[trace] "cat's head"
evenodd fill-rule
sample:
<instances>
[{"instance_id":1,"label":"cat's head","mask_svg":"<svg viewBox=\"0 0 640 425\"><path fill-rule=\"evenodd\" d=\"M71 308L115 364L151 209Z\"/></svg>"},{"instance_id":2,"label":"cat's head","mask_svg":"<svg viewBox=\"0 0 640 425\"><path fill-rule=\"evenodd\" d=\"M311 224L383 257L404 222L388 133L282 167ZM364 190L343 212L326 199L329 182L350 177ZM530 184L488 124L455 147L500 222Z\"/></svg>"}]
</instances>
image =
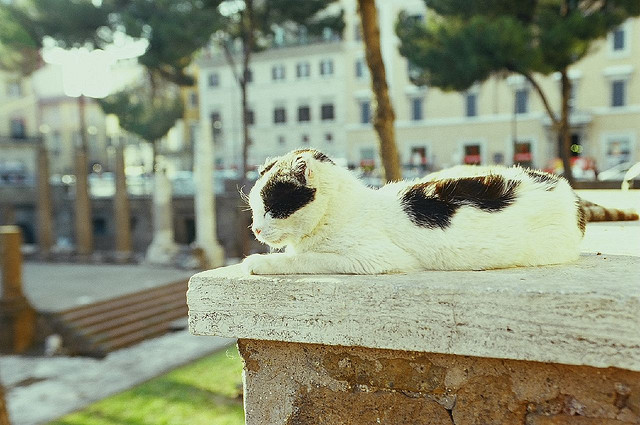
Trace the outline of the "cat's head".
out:
<instances>
[{"instance_id":1,"label":"cat's head","mask_svg":"<svg viewBox=\"0 0 640 425\"><path fill-rule=\"evenodd\" d=\"M329 167L335 167L333 161L317 150L307 149L293 151L280 157L267 160L260 170L260 176L249 194L249 202L252 212L253 220L252 229L258 240L276 248L282 247L298 241L313 230L325 212L327 204L326 190L323 190L323 176Z\"/></svg>"}]
</instances>

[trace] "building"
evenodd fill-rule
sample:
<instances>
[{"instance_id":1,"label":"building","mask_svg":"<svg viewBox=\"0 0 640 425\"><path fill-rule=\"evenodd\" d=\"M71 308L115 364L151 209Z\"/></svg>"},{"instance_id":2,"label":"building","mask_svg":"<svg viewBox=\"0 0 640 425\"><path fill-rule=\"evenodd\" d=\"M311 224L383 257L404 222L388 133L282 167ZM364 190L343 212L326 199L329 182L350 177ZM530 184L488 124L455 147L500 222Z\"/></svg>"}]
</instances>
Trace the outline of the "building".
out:
<instances>
[{"instance_id":1,"label":"building","mask_svg":"<svg viewBox=\"0 0 640 425\"><path fill-rule=\"evenodd\" d=\"M408 62L398 53L394 28L398 13L402 10L423 20L427 11L421 0L404 0L399 2L378 2L382 49L390 92L396 115L396 136L402 164L407 168L436 169L462 163L516 163L539 168L548 168L558 156L556 138L540 98L523 78L516 75L490 79L463 93L446 93L434 87L417 87L410 82ZM372 97L355 0L343 0L346 26L341 40L331 39L321 43L273 48L252 56L251 69L253 78L249 88L251 127L250 164L259 164L266 158L298 147L313 146L354 166L379 167L377 140L371 123ZM571 102L572 113L570 121L574 156L593 159L600 170L625 161L640 161L640 42L640 19L630 19L605 39L595 44L592 53L569 70L574 87ZM201 76L199 87L201 112L211 118L219 167L237 167L240 163L242 132L239 88L223 55L208 50L199 64ZM535 76L555 110L559 111L560 99L559 76Z\"/></svg>"},{"instance_id":2,"label":"building","mask_svg":"<svg viewBox=\"0 0 640 425\"><path fill-rule=\"evenodd\" d=\"M34 137L37 136L37 103L30 78L24 78L18 74L0 70L0 153L0 184L33 181L35 176Z\"/></svg>"},{"instance_id":3,"label":"building","mask_svg":"<svg viewBox=\"0 0 640 425\"><path fill-rule=\"evenodd\" d=\"M248 89L249 117L251 140L248 164L253 165L261 164L266 157L281 154L298 147L313 146L335 157L342 157L347 148L345 95L348 71L342 42L330 39L320 43L272 49L252 55L251 78ZM216 151L216 166L224 168L240 167L242 159L242 114L240 89L223 55L214 55L200 62L201 68L199 86L202 114L206 114L210 119Z\"/></svg>"}]
</instances>

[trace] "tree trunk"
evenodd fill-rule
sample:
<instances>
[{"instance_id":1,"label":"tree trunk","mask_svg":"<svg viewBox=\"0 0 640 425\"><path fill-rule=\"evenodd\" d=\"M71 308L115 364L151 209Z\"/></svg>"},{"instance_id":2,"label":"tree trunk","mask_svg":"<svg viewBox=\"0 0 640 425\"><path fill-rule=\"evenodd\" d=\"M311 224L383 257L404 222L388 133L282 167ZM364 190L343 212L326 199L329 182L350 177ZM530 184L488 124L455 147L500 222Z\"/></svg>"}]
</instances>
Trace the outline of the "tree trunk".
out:
<instances>
[{"instance_id":1,"label":"tree trunk","mask_svg":"<svg viewBox=\"0 0 640 425\"><path fill-rule=\"evenodd\" d=\"M359 9L362 25L363 38L365 45L367 62L371 75L372 87L375 97L375 111L374 124L378 137L380 154L384 170L384 177L387 182L399 180L402 178L397 147L395 141L395 131L394 126L395 114L389 96L385 68L380 47L380 36L375 0L358 0Z\"/></svg>"},{"instance_id":2,"label":"tree trunk","mask_svg":"<svg viewBox=\"0 0 640 425\"><path fill-rule=\"evenodd\" d=\"M559 153L563 164L564 172L564 176L573 188L575 185L575 181L572 173L570 157L571 151L571 136L569 120L569 101L571 90L571 82L568 77L567 69L561 70L561 92L562 96L561 103L561 117L558 130Z\"/></svg>"},{"instance_id":3,"label":"tree trunk","mask_svg":"<svg viewBox=\"0 0 640 425\"><path fill-rule=\"evenodd\" d=\"M9 419L7 405L5 399L5 393L4 388L1 382L0 383L0 425L11 425Z\"/></svg>"},{"instance_id":4,"label":"tree trunk","mask_svg":"<svg viewBox=\"0 0 640 425\"><path fill-rule=\"evenodd\" d=\"M241 178L243 187L248 187L250 183L247 178L248 166L248 153L251 140L249 133L249 127L248 116L249 118L247 87L250 73L249 66L254 41L253 34L253 0L245 0L245 10L243 16L243 39L242 75L239 81L241 92L242 115L243 137ZM241 212L240 216L240 244L243 256L248 255L250 249L248 228L250 224L250 219L248 214Z\"/></svg>"}]
</instances>

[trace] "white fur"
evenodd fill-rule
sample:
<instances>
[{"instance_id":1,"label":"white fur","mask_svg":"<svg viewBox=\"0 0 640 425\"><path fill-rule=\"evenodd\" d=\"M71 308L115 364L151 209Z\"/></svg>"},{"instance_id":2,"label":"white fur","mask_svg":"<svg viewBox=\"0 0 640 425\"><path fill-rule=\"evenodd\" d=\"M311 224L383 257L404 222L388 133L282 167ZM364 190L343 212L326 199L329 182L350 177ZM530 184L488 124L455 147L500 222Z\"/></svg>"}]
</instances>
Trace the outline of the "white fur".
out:
<instances>
[{"instance_id":1,"label":"white fur","mask_svg":"<svg viewBox=\"0 0 640 425\"><path fill-rule=\"evenodd\" d=\"M280 158L275 166L259 179L248 195L253 214L254 228L262 229L257 239L276 248L287 247L284 253L249 256L242 262L246 272L256 274L295 274L318 273L369 274L404 272L423 270L475 270L563 263L577 259L582 234L577 225L576 197L567 182L561 178L554 190L546 191L545 186L534 181L519 167L458 167L431 174L419 180L391 183L377 190L368 187L346 169L313 159L311 153L296 154L290 153ZM520 181L513 204L498 212L487 212L471 206L460 206L445 230L438 227L432 229L415 225L403 210L400 200L403 190L417 183L445 178L480 176L491 172ZM264 212L260 191L271 175L284 167L299 168L300 156L306 164L307 185L316 188L315 199L286 219L274 219Z\"/></svg>"}]
</instances>

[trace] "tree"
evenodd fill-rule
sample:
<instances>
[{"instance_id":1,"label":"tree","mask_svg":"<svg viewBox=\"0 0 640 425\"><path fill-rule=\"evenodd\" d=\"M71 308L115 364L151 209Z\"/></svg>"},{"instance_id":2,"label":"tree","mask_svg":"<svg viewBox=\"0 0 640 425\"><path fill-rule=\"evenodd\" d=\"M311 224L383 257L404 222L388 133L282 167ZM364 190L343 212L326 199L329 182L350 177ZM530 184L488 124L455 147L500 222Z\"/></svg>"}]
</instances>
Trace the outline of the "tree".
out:
<instances>
[{"instance_id":1,"label":"tree","mask_svg":"<svg viewBox=\"0 0 640 425\"><path fill-rule=\"evenodd\" d=\"M257 2L250 0L222 2L220 12L221 16L220 25L215 34L215 40L222 49L235 78L240 87L243 123L242 173L246 177L250 138L249 131L248 86L251 76L250 64L252 53L277 45L276 30L284 43L305 43L326 35L327 30L333 35L340 36L344 27L343 11L337 8L329 11L328 6L336 0L276 0Z\"/></svg>"},{"instance_id":2,"label":"tree","mask_svg":"<svg viewBox=\"0 0 640 425\"><path fill-rule=\"evenodd\" d=\"M120 127L126 131L135 135L152 144L154 149L153 162L153 170L156 170L155 144L166 135L183 113L183 103L178 89L173 84L156 81L119 92L98 100L98 102L106 114L113 114L118 117Z\"/></svg>"},{"instance_id":3,"label":"tree","mask_svg":"<svg viewBox=\"0 0 640 425\"><path fill-rule=\"evenodd\" d=\"M514 73L522 75L538 94L558 136L559 153L563 163L565 177L573 184L570 160L569 100L571 91L571 82L568 76L569 68L589 54L593 43L624 22L627 18L640 15L640 3L636 0L552 0L513 2L490 0L479 2L469 2L462 0L425 0L426 6L438 15L425 24L405 14L400 16L396 31L401 40L400 51L419 72L412 80L417 84L429 84L445 90L462 91L492 76ZM554 109L536 78L537 74L548 75L555 72L560 75L561 91L561 104Z\"/></svg>"},{"instance_id":4,"label":"tree","mask_svg":"<svg viewBox=\"0 0 640 425\"><path fill-rule=\"evenodd\" d=\"M387 182L401 180L402 176L399 163L399 158L395 138L395 130L394 126L395 114L389 96L385 68L380 49L380 36L376 6L374 0L358 0L359 10L362 25L363 39L365 44L366 58L371 76L372 87L375 97L375 109L374 126L378 135L379 149L384 171L384 177Z\"/></svg>"}]
</instances>

